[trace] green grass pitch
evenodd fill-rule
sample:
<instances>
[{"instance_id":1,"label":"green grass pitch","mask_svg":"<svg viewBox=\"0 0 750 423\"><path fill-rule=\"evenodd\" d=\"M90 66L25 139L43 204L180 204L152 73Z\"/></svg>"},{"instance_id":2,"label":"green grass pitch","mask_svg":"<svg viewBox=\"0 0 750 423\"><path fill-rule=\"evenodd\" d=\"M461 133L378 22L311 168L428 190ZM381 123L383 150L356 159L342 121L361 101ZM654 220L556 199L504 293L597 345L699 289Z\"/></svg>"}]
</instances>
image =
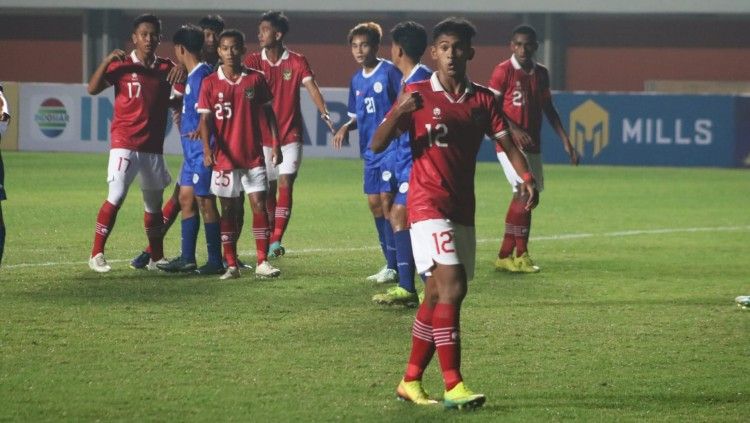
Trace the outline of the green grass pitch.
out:
<instances>
[{"instance_id":1,"label":"green grass pitch","mask_svg":"<svg viewBox=\"0 0 750 423\"><path fill-rule=\"evenodd\" d=\"M747 421L750 407L750 311L741 311L732 303L736 295L750 295L750 174L745 170L546 166L546 189L534 217L530 250L543 272L521 276L495 273L492 266L510 193L496 163L479 164L477 174L477 268L462 311L463 370L468 386L489 396L485 408L466 415L397 402L394 393L408 355L414 310L376 306L369 299L384 288L363 280L382 266L374 229L361 188L361 165L358 161L305 159L296 188L293 217L284 243L288 254L274 263L283 271L280 280L256 281L250 272L233 281L130 270L126 262L145 246L140 193L136 183L120 214L105 253L114 266L110 274L98 275L87 268L96 213L106 195L106 155L91 154L4 153L9 200L2 203L8 232L0 283L0 421L437 421L463 419L470 421ZM441 396L442 383L436 359L425 374L426 390ZM166 237L167 256L179 253L179 223ZM239 248L247 262L254 247L247 225ZM206 259L202 231L198 247L199 261ZM168 158L174 176L180 158Z\"/></svg>"}]
</instances>

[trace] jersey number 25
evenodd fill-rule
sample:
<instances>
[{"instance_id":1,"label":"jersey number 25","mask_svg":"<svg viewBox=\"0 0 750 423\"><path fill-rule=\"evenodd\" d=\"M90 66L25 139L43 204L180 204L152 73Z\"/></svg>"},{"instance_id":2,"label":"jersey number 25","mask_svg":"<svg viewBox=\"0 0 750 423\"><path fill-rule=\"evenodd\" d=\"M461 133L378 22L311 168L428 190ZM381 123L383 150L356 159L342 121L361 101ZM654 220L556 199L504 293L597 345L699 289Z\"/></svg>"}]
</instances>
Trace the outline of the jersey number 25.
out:
<instances>
[{"instance_id":1,"label":"jersey number 25","mask_svg":"<svg viewBox=\"0 0 750 423\"><path fill-rule=\"evenodd\" d=\"M215 113L216 120L231 119L232 115L232 106L231 102L226 102L222 103L217 103L214 105Z\"/></svg>"}]
</instances>

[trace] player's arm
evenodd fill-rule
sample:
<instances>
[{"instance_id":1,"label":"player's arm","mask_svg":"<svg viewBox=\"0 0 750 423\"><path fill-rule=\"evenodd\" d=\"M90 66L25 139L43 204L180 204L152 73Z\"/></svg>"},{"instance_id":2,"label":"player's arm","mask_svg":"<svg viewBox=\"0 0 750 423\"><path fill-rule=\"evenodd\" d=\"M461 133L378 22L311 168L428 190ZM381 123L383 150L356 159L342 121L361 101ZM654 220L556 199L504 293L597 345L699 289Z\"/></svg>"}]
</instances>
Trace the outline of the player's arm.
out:
<instances>
[{"instance_id":1,"label":"player's arm","mask_svg":"<svg viewBox=\"0 0 750 423\"><path fill-rule=\"evenodd\" d=\"M349 131L357 129L357 121L355 116L351 116L349 120L342 125L336 132L333 139L332 144L335 149L340 149L344 143L348 141L348 133Z\"/></svg>"},{"instance_id":2,"label":"player's arm","mask_svg":"<svg viewBox=\"0 0 750 423\"><path fill-rule=\"evenodd\" d=\"M267 123L271 133L272 141L272 161L275 166L283 162L283 158L279 141L278 138L278 130L277 121L272 106L272 102L267 102L262 106Z\"/></svg>"},{"instance_id":3,"label":"player's arm","mask_svg":"<svg viewBox=\"0 0 750 423\"><path fill-rule=\"evenodd\" d=\"M404 124L404 120L409 119L412 113L422 107L422 99L419 93L415 91L413 92L402 92L398 98L396 104L376 130L371 141L371 150L376 153L385 151L391 141L402 133L402 128Z\"/></svg>"},{"instance_id":4,"label":"player's arm","mask_svg":"<svg viewBox=\"0 0 750 423\"><path fill-rule=\"evenodd\" d=\"M509 136L507 132L499 134L500 135L494 139L502 148L517 174L520 175L523 181L520 191L526 193L528 197L526 204L526 209L530 210L538 205L537 192L535 188L533 175L530 171L528 163L526 158Z\"/></svg>"},{"instance_id":5,"label":"player's arm","mask_svg":"<svg viewBox=\"0 0 750 423\"><path fill-rule=\"evenodd\" d=\"M213 131L213 124L210 116L210 112L200 112L199 131L201 141L203 145L204 165L209 168L215 164L213 153L210 146L210 138Z\"/></svg>"},{"instance_id":6,"label":"player's arm","mask_svg":"<svg viewBox=\"0 0 750 423\"><path fill-rule=\"evenodd\" d=\"M127 57L126 53L120 49L115 49L110 54L105 57L92 75L88 84L87 90L90 95L97 95L110 85L105 78L105 74L108 67L113 61L118 60L122 61Z\"/></svg>"},{"instance_id":7,"label":"player's arm","mask_svg":"<svg viewBox=\"0 0 750 423\"><path fill-rule=\"evenodd\" d=\"M322 119L330 129L331 133L335 134L335 130L325 103L324 99L317 83L313 77L306 79L303 83L310 95L313 102L316 106L320 114Z\"/></svg>"},{"instance_id":8,"label":"player's arm","mask_svg":"<svg viewBox=\"0 0 750 423\"><path fill-rule=\"evenodd\" d=\"M10 120L10 115L8 106L7 101L4 96L2 89L2 86L0 86L0 140L2 140L2 136L5 131L6 130Z\"/></svg>"},{"instance_id":9,"label":"player's arm","mask_svg":"<svg viewBox=\"0 0 750 423\"><path fill-rule=\"evenodd\" d=\"M566 152L569 156L572 165L577 166L579 162L579 158L577 152L570 142L569 137L563 126L560 116L551 99L551 94L545 95L545 100L543 103L543 110L550 124L556 132L562 141Z\"/></svg>"}]
</instances>

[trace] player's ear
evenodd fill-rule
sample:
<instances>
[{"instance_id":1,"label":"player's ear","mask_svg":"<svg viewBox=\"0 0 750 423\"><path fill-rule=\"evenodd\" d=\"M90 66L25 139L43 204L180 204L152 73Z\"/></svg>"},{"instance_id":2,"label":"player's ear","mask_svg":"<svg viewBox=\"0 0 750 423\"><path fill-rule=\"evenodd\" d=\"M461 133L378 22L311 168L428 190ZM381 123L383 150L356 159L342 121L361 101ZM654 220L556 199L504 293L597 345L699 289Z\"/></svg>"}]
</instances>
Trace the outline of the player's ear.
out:
<instances>
[{"instance_id":1,"label":"player's ear","mask_svg":"<svg viewBox=\"0 0 750 423\"><path fill-rule=\"evenodd\" d=\"M472 60L475 54L475 49L472 47L470 47L468 51L467 58L468 61Z\"/></svg>"},{"instance_id":2,"label":"player's ear","mask_svg":"<svg viewBox=\"0 0 750 423\"><path fill-rule=\"evenodd\" d=\"M434 44L430 46L430 48L431 58L435 61L439 60L438 59L437 48Z\"/></svg>"}]
</instances>

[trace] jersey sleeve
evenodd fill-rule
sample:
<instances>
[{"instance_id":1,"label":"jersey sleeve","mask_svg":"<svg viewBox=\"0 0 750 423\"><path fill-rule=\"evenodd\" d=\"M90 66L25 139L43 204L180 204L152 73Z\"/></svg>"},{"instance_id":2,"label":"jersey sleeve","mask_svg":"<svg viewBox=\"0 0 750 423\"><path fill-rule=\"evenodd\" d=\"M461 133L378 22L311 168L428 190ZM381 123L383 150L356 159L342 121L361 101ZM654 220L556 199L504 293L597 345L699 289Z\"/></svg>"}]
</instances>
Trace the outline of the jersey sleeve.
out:
<instances>
[{"instance_id":1,"label":"jersey sleeve","mask_svg":"<svg viewBox=\"0 0 750 423\"><path fill-rule=\"evenodd\" d=\"M502 96L507 89L507 68L497 65L493 71L488 82L488 88L497 96Z\"/></svg>"},{"instance_id":2,"label":"jersey sleeve","mask_svg":"<svg viewBox=\"0 0 750 423\"><path fill-rule=\"evenodd\" d=\"M117 81L119 72L118 73L119 64L116 62L111 62L107 67L103 76L104 80L110 85L115 85Z\"/></svg>"},{"instance_id":3,"label":"jersey sleeve","mask_svg":"<svg viewBox=\"0 0 750 423\"><path fill-rule=\"evenodd\" d=\"M487 98L487 105L489 120L489 127L486 132L489 137L494 140L498 140L504 136L509 134L507 124L504 118L498 101L494 98Z\"/></svg>"},{"instance_id":4,"label":"jersey sleeve","mask_svg":"<svg viewBox=\"0 0 750 423\"><path fill-rule=\"evenodd\" d=\"M202 114L206 113L210 113L212 107L210 103L210 97L211 85L210 81L204 80L201 85L200 91L196 108L197 112Z\"/></svg>"},{"instance_id":5,"label":"jersey sleeve","mask_svg":"<svg viewBox=\"0 0 750 423\"><path fill-rule=\"evenodd\" d=\"M303 84L310 80L314 79L314 74L312 70L306 57L301 55L299 57L299 62L301 81Z\"/></svg>"},{"instance_id":6,"label":"jersey sleeve","mask_svg":"<svg viewBox=\"0 0 750 423\"><path fill-rule=\"evenodd\" d=\"M350 84L349 91L348 106L347 113L348 111L348 116L352 118L356 118L356 95L353 82L353 78Z\"/></svg>"}]
</instances>

